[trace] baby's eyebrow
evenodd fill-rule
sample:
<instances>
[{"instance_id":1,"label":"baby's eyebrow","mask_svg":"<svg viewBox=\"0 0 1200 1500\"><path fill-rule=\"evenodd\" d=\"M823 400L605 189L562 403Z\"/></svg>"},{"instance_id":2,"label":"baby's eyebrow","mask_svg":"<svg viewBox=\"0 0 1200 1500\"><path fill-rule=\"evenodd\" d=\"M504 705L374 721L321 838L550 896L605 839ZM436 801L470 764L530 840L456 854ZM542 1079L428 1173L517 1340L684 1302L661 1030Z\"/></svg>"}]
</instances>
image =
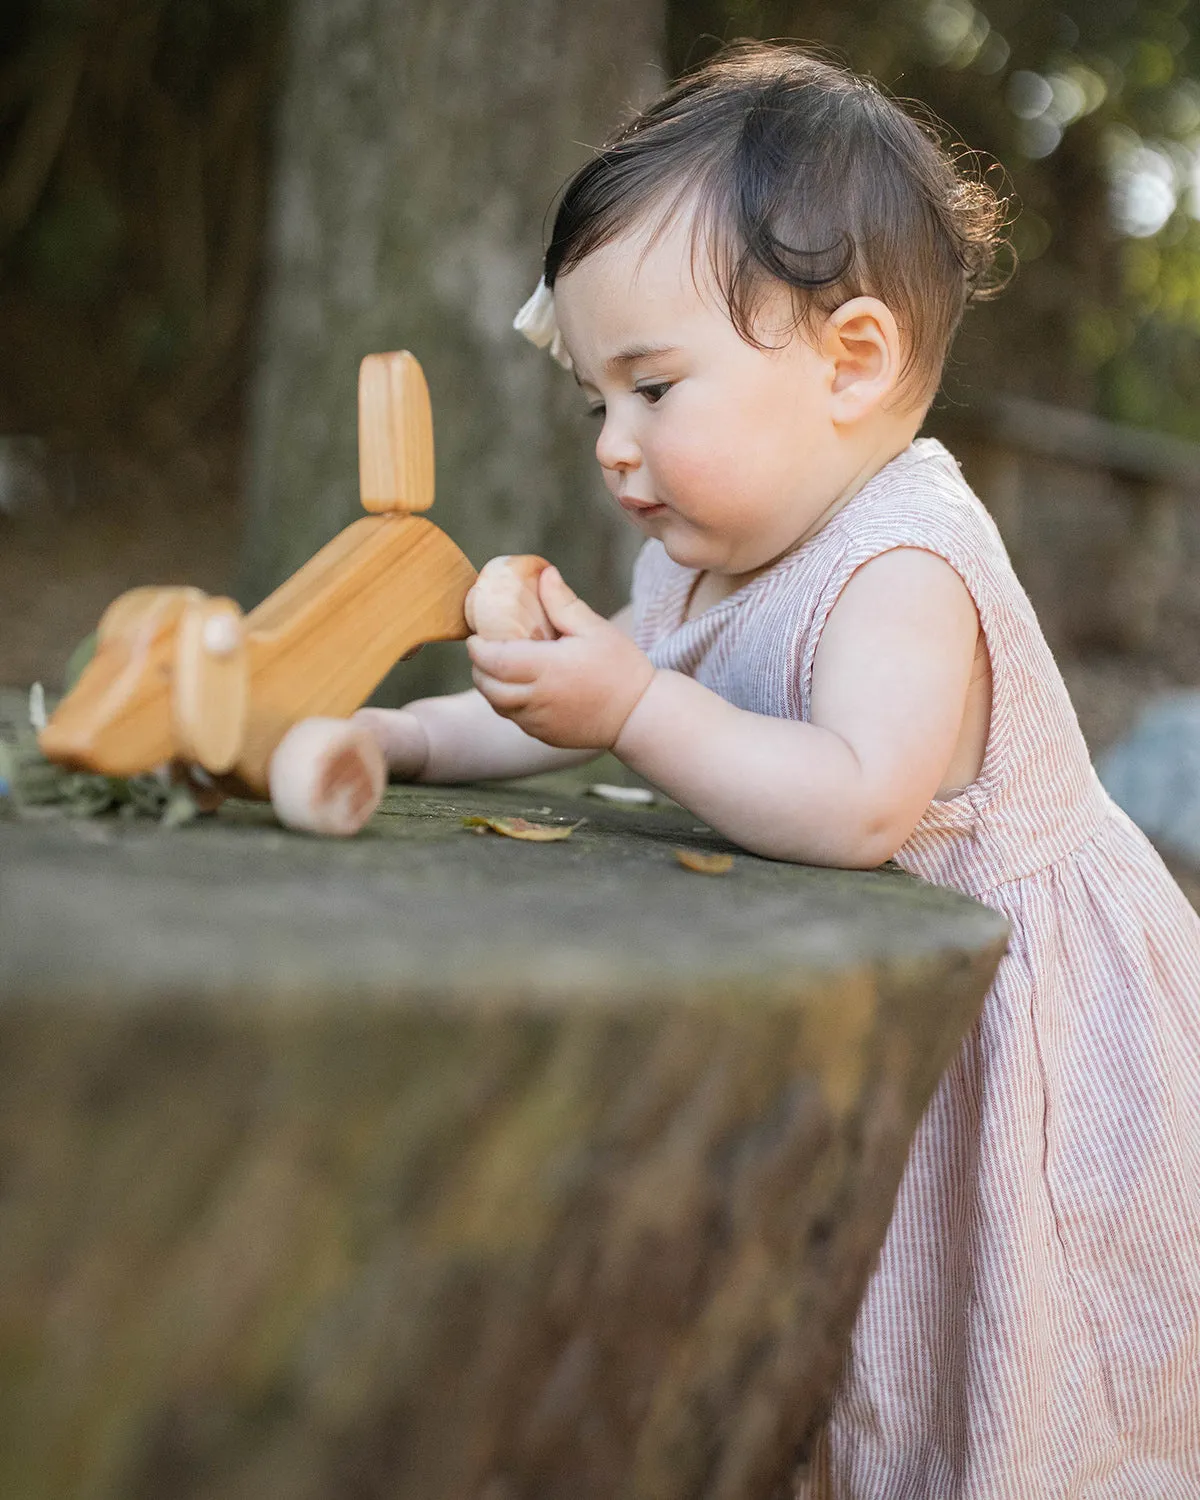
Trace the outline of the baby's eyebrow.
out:
<instances>
[{"instance_id":1,"label":"baby's eyebrow","mask_svg":"<svg viewBox=\"0 0 1200 1500\"><path fill-rule=\"evenodd\" d=\"M661 346L639 344L630 346L611 357L606 363L606 373L617 374L632 364L642 359L676 353L678 346Z\"/></svg>"},{"instance_id":2,"label":"baby's eyebrow","mask_svg":"<svg viewBox=\"0 0 1200 1500\"><path fill-rule=\"evenodd\" d=\"M678 352L678 346L665 346L638 344L630 346L614 355L605 362L605 373L611 376L620 374L631 365L642 359L673 354ZM580 375L577 370L573 370L576 383L582 386L587 383Z\"/></svg>"}]
</instances>

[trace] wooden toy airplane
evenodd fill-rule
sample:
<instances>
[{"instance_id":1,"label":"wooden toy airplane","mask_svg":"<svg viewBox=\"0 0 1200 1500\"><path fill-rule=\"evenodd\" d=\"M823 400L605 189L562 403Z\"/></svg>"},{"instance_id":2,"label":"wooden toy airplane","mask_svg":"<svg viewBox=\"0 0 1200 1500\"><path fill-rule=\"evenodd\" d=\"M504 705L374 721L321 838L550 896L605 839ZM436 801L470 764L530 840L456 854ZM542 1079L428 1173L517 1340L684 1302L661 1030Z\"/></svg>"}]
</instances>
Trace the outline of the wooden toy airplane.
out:
<instances>
[{"instance_id":1,"label":"wooden toy airplane","mask_svg":"<svg viewBox=\"0 0 1200 1500\"><path fill-rule=\"evenodd\" d=\"M298 752L319 759L318 795L337 813L332 822L280 816L285 822L329 832L353 832L375 809L387 778L382 753L366 731L345 722L396 662L425 642L466 638L469 633L463 606L477 572L442 530L414 513L431 507L434 483L432 419L427 386L418 361L407 351L366 356L360 368L358 399L360 495L368 515L350 525L245 617L235 602L186 587L142 587L116 598L99 623L95 656L38 737L43 754L64 766L123 777L168 765L208 790L213 804L226 795L271 798L271 757L292 727L312 718L334 720L321 744Z\"/></svg>"}]
</instances>

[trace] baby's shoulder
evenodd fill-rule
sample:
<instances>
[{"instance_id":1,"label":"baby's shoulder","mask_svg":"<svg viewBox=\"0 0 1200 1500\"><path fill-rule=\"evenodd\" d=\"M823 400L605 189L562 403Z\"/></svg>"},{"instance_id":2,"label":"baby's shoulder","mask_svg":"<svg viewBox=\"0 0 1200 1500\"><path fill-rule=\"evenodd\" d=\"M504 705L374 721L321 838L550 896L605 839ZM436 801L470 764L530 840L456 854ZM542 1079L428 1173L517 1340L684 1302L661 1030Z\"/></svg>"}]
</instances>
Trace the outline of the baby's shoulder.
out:
<instances>
[{"instance_id":1,"label":"baby's shoulder","mask_svg":"<svg viewBox=\"0 0 1200 1500\"><path fill-rule=\"evenodd\" d=\"M881 468L862 488L857 499L861 500L860 515L874 517L890 514L896 517L935 521L945 517L976 517L983 507L964 476L959 462L938 439L918 438L910 446Z\"/></svg>"},{"instance_id":2,"label":"baby's shoulder","mask_svg":"<svg viewBox=\"0 0 1200 1500\"><path fill-rule=\"evenodd\" d=\"M852 566L879 551L912 545L946 557L958 570L999 567L1007 570L1007 554L993 519L966 480L957 461L937 439L919 439L876 474L835 518L827 539L831 554L839 554L844 565Z\"/></svg>"}]
</instances>

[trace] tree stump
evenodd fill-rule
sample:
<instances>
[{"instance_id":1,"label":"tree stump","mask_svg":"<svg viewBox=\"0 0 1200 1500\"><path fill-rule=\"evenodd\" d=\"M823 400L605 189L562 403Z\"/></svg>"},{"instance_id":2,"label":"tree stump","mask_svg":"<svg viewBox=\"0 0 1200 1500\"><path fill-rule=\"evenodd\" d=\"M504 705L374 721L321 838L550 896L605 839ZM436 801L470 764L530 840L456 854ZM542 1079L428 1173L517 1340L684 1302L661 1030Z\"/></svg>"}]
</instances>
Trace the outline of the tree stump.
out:
<instances>
[{"instance_id":1,"label":"tree stump","mask_svg":"<svg viewBox=\"0 0 1200 1500\"><path fill-rule=\"evenodd\" d=\"M606 495L578 387L554 361L515 333L511 322L538 282L556 194L566 179L631 109L662 90L664 0L474 0L466 10L427 0L380 6L363 0L293 0L286 8L288 42L280 70L267 231L262 254L262 305L253 372L246 516L238 597L255 605L358 513L355 396L359 362L370 350L411 349L429 381L434 415L438 496L430 516L478 567L497 554L533 552L552 558L592 607L607 615L624 603L639 537ZM385 682L380 700L402 701L471 684L464 653L434 645Z\"/></svg>"},{"instance_id":2,"label":"tree stump","mask_svg":"<svg viewBox=\"0 0 1200 1500\"><path fill-rule=\"evenodd\" d=\"M341 845L283 833L263 806L229 803L218 817L173 832L121 819L0 821L0 1492L8 1500L685 1500L762 1500L776 1492L819 1425L889 1213L911 1136L940 1072L973 1022L1006 940L998 914L892 870L837 873L738 855L720 877L685 871L672 849L727 847L681 809L611 806L545 781L492 787L394 788L363 837ZM470 813L583 823L565 842L530 844L465 829Z\"/></svg>"}]
</instances>

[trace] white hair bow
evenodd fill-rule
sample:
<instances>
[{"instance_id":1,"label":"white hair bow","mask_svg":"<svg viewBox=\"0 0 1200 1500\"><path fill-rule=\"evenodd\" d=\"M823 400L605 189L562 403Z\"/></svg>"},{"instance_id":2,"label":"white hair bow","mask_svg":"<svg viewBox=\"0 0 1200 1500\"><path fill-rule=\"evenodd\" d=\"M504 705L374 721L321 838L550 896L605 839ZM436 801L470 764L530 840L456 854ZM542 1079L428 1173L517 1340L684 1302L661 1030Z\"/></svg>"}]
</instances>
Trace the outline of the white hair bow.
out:
<instances>
[{"instance_id":1,"label":"white hair bow","mask_svg":"<svg viewBox=\"0 0 1200 1500\"><path fill-rule=\"evenodd\" d=\"M573 363L564 343L556 321L553 291L547 286L543 276L534 292L522 307L513 321L513 328L540 349L548 346L550 354L564 369L573 370Z\"/></svg>"}]
</instances>

